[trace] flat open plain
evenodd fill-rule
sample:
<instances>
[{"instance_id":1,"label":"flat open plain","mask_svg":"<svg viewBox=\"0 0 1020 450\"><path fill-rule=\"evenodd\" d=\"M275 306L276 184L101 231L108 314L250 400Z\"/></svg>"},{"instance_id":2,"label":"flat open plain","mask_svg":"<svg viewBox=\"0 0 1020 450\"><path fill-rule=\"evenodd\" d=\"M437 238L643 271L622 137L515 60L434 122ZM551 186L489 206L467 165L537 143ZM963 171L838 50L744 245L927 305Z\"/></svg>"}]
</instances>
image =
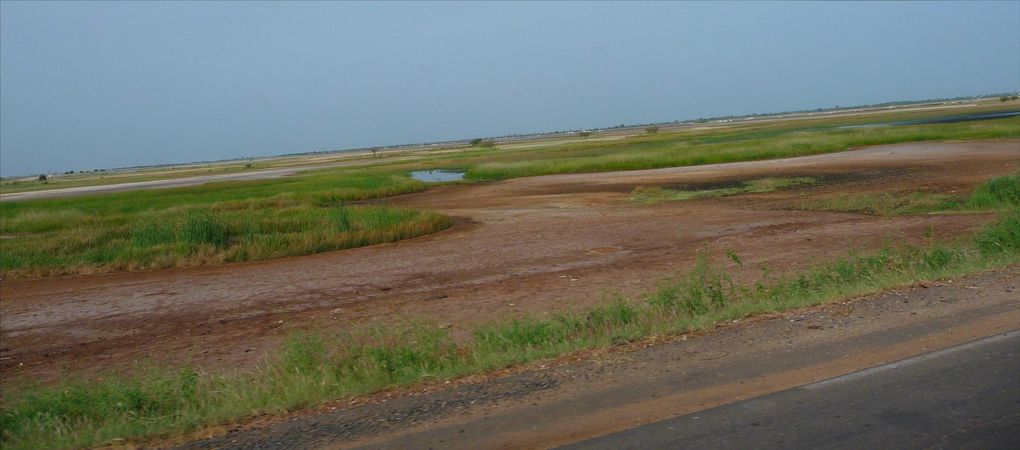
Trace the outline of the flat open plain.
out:
<instances>
[{"instance_id":1,"label":"flat open plain","mask_svg":"<svg viewBox=\"0 0 1020 450\"><path fill-rule=\"evenodd\" d=\"M1020 141L1014 141L919 143L872 147L816 156L754 162L623 172L543 176L483 184L439 186L420 193L385 199L393 204L437 210L458 218L460 224L445 232L397 243L280 260L191 269L1 281L0 317L3 345L0 349L0 372L4 377L19 374L51 379L66 370L87 371L124 367L139 359L167 363L193 361L211 371L252 364L291 330L347 327L356 323L423 317L448 325L457 333L496 317L578 308L596 303L612 293L635 294L652 290L658 281L691 267L700 253L715 257L730 249L740 254L748 268L767 263L773 273L802 268L845 254L848 248L875 249L890 241L921 243L930 225L937 240L964 237L992 218L991 214L880 216L799 210L803 200L856 192L965 192L987 179L1020 169ZM821 181L817 185L770 193L642 205L627 199L638 186L716 186L753 178L808 175Z\"/></svg>"}]
</instances>

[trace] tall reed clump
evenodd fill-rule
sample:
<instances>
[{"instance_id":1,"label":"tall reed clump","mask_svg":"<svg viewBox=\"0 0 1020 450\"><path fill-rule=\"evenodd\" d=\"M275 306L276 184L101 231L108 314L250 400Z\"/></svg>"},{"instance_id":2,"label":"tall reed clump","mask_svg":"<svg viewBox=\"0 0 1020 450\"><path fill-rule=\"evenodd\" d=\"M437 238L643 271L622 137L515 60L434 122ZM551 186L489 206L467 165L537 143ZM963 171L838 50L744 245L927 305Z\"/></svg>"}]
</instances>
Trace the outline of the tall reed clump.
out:
<instances>
[{"instance_id":1,"label":"tall reed clump","mask_svg":"<svg viewBox=\"0 0 1020 450\"><path fill-rule=\"evenodd\" d=\"M229 375L208 374L192 368L173 370L144 370L134 376L105 377L101 380L66 380L50 387L26 381L10 381L3 384L0 426L3 448L42 448L102 445L114 439L137 438L181 432L264 413L276 413L422 381L441 380L581 350L619 344L654 335L667 335L712 327L718 323L750 315L817 304L916 281L946 277L1020 262L1020 211L1010 211L980 232L972 242L948 246L930 243L924 247L888 247L870 254L852 253L836 261L786 276L773 276L764 271L756 281L739 282L731 275L744 266L738 255L729 254L732 263L725 267L702 257L689 273L662 282L658 289L638 298L617 297L584 311L541 317L527 316L501 320L474 328L470 339L456 340L446 328L425 322L400 325L370 325L333 335L300 333L291 336L278 351L252 371Z\"/></svg>"}]
</instances>

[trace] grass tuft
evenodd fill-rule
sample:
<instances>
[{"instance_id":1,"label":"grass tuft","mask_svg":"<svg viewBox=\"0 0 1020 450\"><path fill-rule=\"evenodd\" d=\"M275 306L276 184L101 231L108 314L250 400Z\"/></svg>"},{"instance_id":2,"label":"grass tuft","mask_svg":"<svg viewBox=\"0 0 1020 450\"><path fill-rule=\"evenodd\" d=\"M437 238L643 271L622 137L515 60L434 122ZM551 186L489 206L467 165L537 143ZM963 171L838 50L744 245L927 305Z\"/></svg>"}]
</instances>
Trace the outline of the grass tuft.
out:
<instances>
[{"instance_id":1,"label":"grass tuft","mask_svg":"<svg viewBox=\"0 0 1020 450\"><path fill-rule=\"evenodd\" d=\"M972 194L966 197L924 192L874 193L843 193L837 196L831 196L807 201L801 204L801 209L809 210L832 211L889 216L893 215L950 212L1007 211L1020 208L1020 173L992 178L978 186Z\"/></svg>"},{"instance_id":2,"label":"grass tuft","mask_svg":"<svg viewBox=\"0 0 1020 450\"><path fill-rule=\"evenodd\" d=\"M1001 254L1012 255L1020 253L1020 208L1004 214L1000 220L986 226L984 230L979 234L975 241L980 251L986 255L997 255Z\"/></svg>"},{"instance_id":3,"label":"grass tuft","mask_svg":"<svg viewBox=\"0 0 1020 450\"><path fill-rule=\"evenodd\" d=\"M844 193L806 201L801 204L800 208L806 210L845 212L862 214L886 216L910 214L916 214L960 210L960 199L950 195L924 192L904 192L896 193L882 192L880 193Z\"/></svg>"},{"instance_id":4,"label":"grass tuft","mask_svg":"<svg viewBox=\"0 0 1020 450\"><path fill-rule=\"evenodd\" d=\"M231 232L228 226L221 220L211 214L199 212L194 212L189 215L180 227L179 236L180 241L194 246L205 244L211 245L217 247L227 247L231 238Z\"/></svg>"},{"instance_id":5,"label":"grass tuft","mask_svg":"<svg viewBox=\"0 0 1020 450\"><path fill-rule=\"evenodd\" d=\"M969 198L966 204L967 208L982 210L998 210L1010 208L1020 208L1020 172L1015 174L994 178L979 186Z\"/></svg>"}]
</instances>

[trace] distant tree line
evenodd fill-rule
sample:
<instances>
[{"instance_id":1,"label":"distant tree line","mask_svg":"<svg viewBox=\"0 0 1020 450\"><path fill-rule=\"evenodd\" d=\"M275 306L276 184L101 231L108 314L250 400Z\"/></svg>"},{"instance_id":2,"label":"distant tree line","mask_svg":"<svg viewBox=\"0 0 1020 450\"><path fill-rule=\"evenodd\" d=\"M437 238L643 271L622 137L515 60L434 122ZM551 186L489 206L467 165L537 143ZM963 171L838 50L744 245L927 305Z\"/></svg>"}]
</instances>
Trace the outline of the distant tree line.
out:
<instances>
[{"instance_id":1,"label":"distant tree line","mask_svg":"<svg viewBox=\"0 0 1020 450\"><path fill-rule=\"evenodd\" d=\"M495 147L495 141L492 139L487 139L477 138L473 139L469 142L471 146L475 147L490 148Z\"/></svg>"}]
</instances>

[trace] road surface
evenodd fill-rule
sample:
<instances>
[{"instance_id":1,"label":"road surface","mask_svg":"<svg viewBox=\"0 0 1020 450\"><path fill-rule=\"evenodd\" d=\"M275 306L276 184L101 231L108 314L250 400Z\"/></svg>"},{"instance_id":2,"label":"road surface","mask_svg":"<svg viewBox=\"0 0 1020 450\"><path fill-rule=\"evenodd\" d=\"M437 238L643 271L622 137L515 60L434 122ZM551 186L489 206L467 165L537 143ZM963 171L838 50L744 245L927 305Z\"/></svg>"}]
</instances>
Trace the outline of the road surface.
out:
<instances>
[{"instance_id":1,"label":"road surface","mask_svg":"<svg viewBox=\"0 0 1020 450\"><path fill-rule=\"evenodd\" d=\"M564 447L572 450L681 448L688 449L851 449L880 448L913 449L931 448L1014 449L1020 447L1020 331L1014 331L793 389L703 411Z\"/></svg>"}]
</instances>

